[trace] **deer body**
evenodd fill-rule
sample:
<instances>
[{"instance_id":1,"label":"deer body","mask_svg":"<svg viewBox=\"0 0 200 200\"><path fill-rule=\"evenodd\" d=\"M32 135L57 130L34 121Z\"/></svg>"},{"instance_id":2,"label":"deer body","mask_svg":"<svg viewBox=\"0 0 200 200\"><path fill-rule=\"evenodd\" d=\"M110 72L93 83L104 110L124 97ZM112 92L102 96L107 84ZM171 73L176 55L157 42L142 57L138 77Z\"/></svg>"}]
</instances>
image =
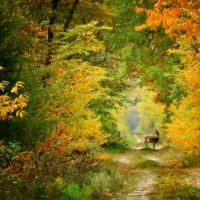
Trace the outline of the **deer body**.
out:
<instances>
[{"instance_id":1,"label":"deer body","mask_svg":"<svg viewBox=\"0 0 200 200\"><path fill-rule=\"evenodd\" d=\"M145 136L144 139L144 146L147 147L148 143L152 143L153 145L153 149L155 149L155 145L159 140L159 132L155 130L155 134L158 136Z\"/></svg>"}]
</instances>

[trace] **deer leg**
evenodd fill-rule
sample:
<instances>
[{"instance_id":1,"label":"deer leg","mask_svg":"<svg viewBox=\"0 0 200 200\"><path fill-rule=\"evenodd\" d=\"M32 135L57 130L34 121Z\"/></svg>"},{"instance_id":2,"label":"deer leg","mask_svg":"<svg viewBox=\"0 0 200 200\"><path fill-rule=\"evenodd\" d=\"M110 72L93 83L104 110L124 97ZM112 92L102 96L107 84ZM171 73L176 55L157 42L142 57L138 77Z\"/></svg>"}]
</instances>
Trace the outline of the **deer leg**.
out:
<instances>
[{"instance_id":1,"label":"deer leg","mask_svg":"<svg viewBox=\"0 0 200 200\"><path fill-rule=\"evenodd\" d=\"M148 142L146 140L144 143L145 148L147 148Z\"/></svg>"},{"instance_id":2,"label":"deer leg","mask_svg":"<svg viewBox=\"0 0 200 200\"><path fill-rule=\"evenodd\" d=\"M153 148L155 151L155 144L157 143L153 143Z\"/></svg>"}]
</instances>

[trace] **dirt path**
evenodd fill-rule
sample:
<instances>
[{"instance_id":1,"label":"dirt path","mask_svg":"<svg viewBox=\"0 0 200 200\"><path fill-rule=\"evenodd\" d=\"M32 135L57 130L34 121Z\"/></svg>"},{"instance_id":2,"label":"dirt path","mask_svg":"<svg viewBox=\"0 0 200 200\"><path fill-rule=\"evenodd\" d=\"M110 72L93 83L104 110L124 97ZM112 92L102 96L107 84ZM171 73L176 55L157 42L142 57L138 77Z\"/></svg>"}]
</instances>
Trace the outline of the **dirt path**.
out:
<instances>
[{"instance_id":1,"label":"dirt path","mask_svg":"<svg viewBox=\"0 0 200 200\"><path fill-rule=\"evenodd\" d=\"M156 174L150 171L143 171L141 172L140 173L139 180L136 185L133 191L126 196L126 200L149 200L149 195L151 194L152 188L156 182L155 183Z\"/></svg>"},{"instance_id":2,"label":"dirt path","mask_svg":"<svg viewBox=\"0 0 200 200\"><path fill-rule=\"evenodd\" d=\"M195 185L196 187L200 188L200 172L198 171L189 171L188 170L187 175L185 179L187 183L191 185Z\"/></svg>"},{"instance_id":3,"label":"dirt path","mask_svg":"<svg viewBox=\"0 0 200 200\"><path fill-rule=\"evenodd\" d=\"M122 200L147 200L174 199L195 200L200 199L200 167L192 168L179 168L173 164L170 163L170 158L176 155L177 156L177 152L172 151L169 149L157 149L156 151L139 149L134 149L121 153L114 156L114 160L122 164L123 167L129 166L130 169L133 170L132 176L129 181L127 177L127 190L117 199Z\"/></svg>"},{"instance_id":4,"label":"dirt path","mask_svg":"<svg viewBox=\"0 0 200 200\"><path fill-rule=\"evenodd\" d=\"M156 183L156 179L157 175L153 171L149 170L142 170L137 172L138 178L136 185L133 185L133 189L122 199L127 200L149 200L149 196L152 195L152 189L153 187ZM128 152L128 153L120 155L119 155L114 159L120 163L125 164L131 164L133 161L135 153ZM147 155L149 156L145 156L145 159L159 162L159 158L153 155Z\"/></svg>"},{"instance_id":5,"label":"dirt path","mask_svg":"<svg viewBox=\"0 0 200 200\"><path fill-rule=\"evenodd\" d=\"M152 189L156 183L156 179L157 175L156 173L151 171L152 170L145 170L140 172L139 173L139 179L133 191L127 195L126 200L149 200L149 196L153 195L152 194ZM155 162L160 162L159 158L153 155L149 155L144 157L148 160L157 161Z\"/></svg>"}]
</instances>

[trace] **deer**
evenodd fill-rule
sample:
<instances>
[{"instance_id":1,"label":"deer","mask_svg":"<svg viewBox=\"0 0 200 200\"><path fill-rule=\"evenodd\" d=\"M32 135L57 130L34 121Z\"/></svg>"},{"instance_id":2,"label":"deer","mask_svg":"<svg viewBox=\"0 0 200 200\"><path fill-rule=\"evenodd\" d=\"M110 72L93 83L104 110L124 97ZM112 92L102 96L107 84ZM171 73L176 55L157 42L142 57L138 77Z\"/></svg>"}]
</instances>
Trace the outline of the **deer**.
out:
<instances>
[{"instance_id":1,"label":"deer","mask_svg":"<svg viewBox=\"0 0 200 200\"><path fill-rule=\"evenodd\" d=\"M145 136L144 139L144 144L143 145L147 148L148 143L153 143L153 148L155 151L155 146L156 144L159 140L159 133L156 129L155 132L155 134L158 136Z\"/></svg>"}]
</instances>

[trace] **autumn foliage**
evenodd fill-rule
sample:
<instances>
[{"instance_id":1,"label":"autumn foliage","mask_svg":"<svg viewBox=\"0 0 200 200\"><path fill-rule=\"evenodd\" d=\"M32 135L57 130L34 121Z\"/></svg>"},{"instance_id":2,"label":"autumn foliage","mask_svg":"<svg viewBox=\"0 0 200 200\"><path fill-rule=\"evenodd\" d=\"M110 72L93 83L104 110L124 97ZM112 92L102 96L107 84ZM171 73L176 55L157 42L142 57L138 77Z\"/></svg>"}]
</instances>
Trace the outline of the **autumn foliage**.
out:
<instances>
[{"instance_id":1,"label":"autumn foliage","mask_svg":"<svg viewBox=\"0 0 200 200\"><path fill-rule=\"evenodd\" d=\"M171 37L179 37L183 35L184 35L185 39L189 41L195 35L197 36L199 31L199 27L198 23L199 19L199 2L197 1L193 2L189 1L177 1L163 0L159 0L155 3L154 8L154 10L150 10L141 8L135 8L135 12L140 12L145 11L147 16L146 24L136 27L137 30L142 29L148 27L152 30L157 30L157 27L160 26L164 29L166 34L167 34Z\"/></svg>"},{"instance_id":2,"label":"autumn foliage","mask_svg":"<svg viewBox=\"0 0 200 200\"><path fill-rule=\"evenodd\" d=\"M153 11L151 10L140 8L135 8L135 12L139 13L144 11L146 13L147 19L145 24L135 27L138 31L148 27L155 32L160 26L164 29L166 34L173 39L175 39L175 47L168 50L169 54L176 54L180 56L181 64L185 67L181 69L177 69L176 83L180 83L186 92L186 96L182 98L179 102L174 102L171 106L171 111L173 115L171 123L167 125L168 136L174 146L187 151L192 154L200 154L200 144L199 140L200 136L199 128L200 124L199 117L200 104L199 99L200 95L199 90L199 68L200 70L199 61L200 61L199 52L200 36L199 38L200 27L199 23L200 9L200 5L198 1L172 0L159 0L155 3Z\"/></svg>"},{"instance_id":3,"label":"autumn foliage","mask_svg":"<svg viewBox=\"0 0 200 200\"><path fill-rule=\"evenodd\" d=\"M148 131L153 128L163 129L162 134L168 131L168 137L172 145L186 151L191 154L200 154L200 124L199 120L200 100L199 82L200 62L200 5L198 1L180 0L136 1L131 2L138 7L126 9L131 1L97 0L82 1L78 0L22 0L18 1L2 0L0 7L0 61L1 68L0 82L0 157L2 161L0 173L0 186L5 186L5 192L1 189L0 196L16 196L16 199L61 199L111 199L117 183L120 182L115 173L116 165L108 154L101 151L103 146L110 145L128 147L124 135L129 134L129 138L133 139L127 126L125 114L129 108L135 106L139 112L140 122L135 122L139 132ZM132 94L132 89L139 86L144 88L139 90L140 95ZM123 17L113 14L113 9L118 13L123 12ZM71 198L70 190L78 194ZM143 19L136 16L147 16L145 24ZM135 31L132 28L136 23ZM131 92L127 94L129 88Z\"/></svg>"},{"instance_id":4,"label":"autumn foliage","mask_svg":"<svg viewBox=\"0 0 200 200\"><path fill-rule=\"evenodd\" d=\"M21 94L18 96L12 99L7 92L6 94L0 95L0 120L9 120L14 117L12 116L14 115L17 117L23 117L24 113L25 113L24 108L27 106L28 96L27 94ZM19 89L22 88L23 88L24 83L20 81L19 80L11 90L10 93L17 94ZM9 83L8 81L2 81L0 84L0 90L4 92L6 87ZM3 69L0 65L0 70L4 70Z\"/></svg>"}]
</instances>

